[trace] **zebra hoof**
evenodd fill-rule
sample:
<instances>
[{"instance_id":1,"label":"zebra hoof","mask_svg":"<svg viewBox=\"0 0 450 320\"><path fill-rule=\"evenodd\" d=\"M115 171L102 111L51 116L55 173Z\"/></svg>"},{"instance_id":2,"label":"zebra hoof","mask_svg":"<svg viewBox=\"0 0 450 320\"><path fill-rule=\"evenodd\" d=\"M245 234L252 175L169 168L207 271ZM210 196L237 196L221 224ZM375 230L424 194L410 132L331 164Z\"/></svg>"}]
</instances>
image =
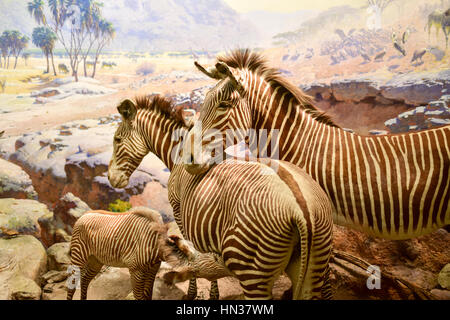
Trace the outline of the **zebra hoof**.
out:
<instances>
[{"instance_id":1,"label":"zebra hoof","mask_svg":"<svg viewBox=\"0 0 450 320\"><path fill-rule=\"evenodd\" d=\"M285 291L284 292L281 298L281 300L292 300L293 298L293 294L292 287L290 288Z\"/></svg>"},{"instance_id":2,"label":"zebra hoof","mask_svg":"<svg viewBox=\"0 0 450 320\"><path fill-rule=\"evenodd\" d=\"M182 300L195 300L196 296L184 295L183 294Z\"/></svg>"}]
</instances>

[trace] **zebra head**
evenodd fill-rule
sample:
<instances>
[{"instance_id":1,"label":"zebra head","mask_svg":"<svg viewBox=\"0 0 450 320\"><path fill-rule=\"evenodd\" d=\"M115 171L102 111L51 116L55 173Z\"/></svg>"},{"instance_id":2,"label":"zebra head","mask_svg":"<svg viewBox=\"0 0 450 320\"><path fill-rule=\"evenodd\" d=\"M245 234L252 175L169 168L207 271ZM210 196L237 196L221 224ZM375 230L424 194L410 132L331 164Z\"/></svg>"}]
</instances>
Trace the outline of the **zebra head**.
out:
<instances>
[{"instance_id":1,"label":"zebra head","mask_svg":"<svg viewBox=\"0 0 450 320\"><path fill-rule=\"evenodd\" d=\"M127 99L120 103L120 104L117 108L122 117L122 121L116 131L114 136L113 145L113 153L108 170L108 178L111 184L115 188L123 188L127 186L129 182L129 178L134 171L138 167L142 160L150 151L141 133L136 128L136 124L135 120L137 112L136 105L130 100Z\"/></svg>"},{"instance_id":2,"label":"zebra head","mask_svg":"<svg viewBox=\"0 0 450 320\"><path fill-rule=\"evenodd\" d=\"M202 105L199 119L190 130L187 141L184 145L183 156L185 160L185 169L192 174L201 174L208 170L215 163L221 162L224 156L224 146L230 146L235 144L242 140L246 131L250 126L251 121L250 110L244 97L244 88L239 74L235 75L225 63L219 61L214 67L207 70L195 62L196 67L202 72L210 77L219 81L206 95Z\"/></svg>"}]
</instances>

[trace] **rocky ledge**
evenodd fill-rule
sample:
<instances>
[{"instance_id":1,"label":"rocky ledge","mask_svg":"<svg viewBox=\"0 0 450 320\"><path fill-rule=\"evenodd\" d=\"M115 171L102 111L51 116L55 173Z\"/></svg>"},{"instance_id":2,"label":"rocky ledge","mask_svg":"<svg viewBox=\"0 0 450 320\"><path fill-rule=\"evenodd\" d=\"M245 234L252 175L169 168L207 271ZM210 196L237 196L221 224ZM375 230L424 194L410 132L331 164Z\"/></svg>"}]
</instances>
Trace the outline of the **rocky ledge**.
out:
<instances>
[{"instance_id":1,"label":"rocky ledge","mask_svg":"<svg viewBox=\"0 0 450 320\"><path fill-rule=\"evenodd\" d=\"M351 102L355 103L366 102L370 102L381 105L391 105L401 103L412 107L423 105L440 98L446 92L450 92L450 69L438 72L433 72L409 73L397 75L389 79L375 76L364 76L335 80L333 80L328 83L313 83L305 85L299 87L319 101L325 100L332 104L338 102Z\"/></svg>"},{"instance_id":2,"label":"rocky ledge","mask_svg":"<svg viewBox=\"0 0 450 320\"><path fill-rule=\"evenodd\" d=\"M96 119L77 121L67 123L57 128L43 132L34 132L18 137L11 137L0 140L0 156L21 167L30 177L34 187L39 196L40 201L50 205L54 203L63 195L69 192L82 199L92 208L101 209L108 209L108 204L119 198L126 201L133 195L141 194L147 182L156 181L166 188L169 173L163 163L153 154L149 154L131 177L129 185L123 189L116 189L110 185L106 175L108 166L112 153L112 145L114 133L120 120L120 116L116 114Z\"/></svg>"}]
</instances>

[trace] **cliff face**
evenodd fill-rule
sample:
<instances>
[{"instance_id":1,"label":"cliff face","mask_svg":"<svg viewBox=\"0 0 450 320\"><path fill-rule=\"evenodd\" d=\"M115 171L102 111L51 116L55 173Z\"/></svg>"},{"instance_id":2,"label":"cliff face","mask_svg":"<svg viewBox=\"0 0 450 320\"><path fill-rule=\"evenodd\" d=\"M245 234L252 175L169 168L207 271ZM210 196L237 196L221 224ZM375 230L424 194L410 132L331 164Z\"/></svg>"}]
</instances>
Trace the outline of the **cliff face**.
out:
<instances>
[{"instance_id":1,"label":"cliff face","mask_svg":"<svg viewBox=\"0 0 450 320\"><path fill-rule=\"evenodd\" d=\"M55 130L31 133L18 138L8 138L5 144L9 144L9 148L3 148L4 157L23 168L30 177L34 187L39 196L39 200L49 205L58 201L60 197L69 192L82 199L91 207L97 209L107 209L109 204L117 199L129 200L130 196L142 193L146 184L151 181L155 181L166 186L168 173L164 171L165 167L153 154L146 157L139 169L131 176L129 185L123 189L116 189L111 186L106 176L108 166L112 153L112 139L120 117L115 115L98 119L85 120L68 123Z\"/></svg>"},{"instance_id":2,"label":"cliff face","mask_svg":"<svg viewBox=\"0 0 450 320\"><path fill-rule=\"evenodd\" d=\"M359 77L334 80L328 82L299 85L302 90L313 97L317 106L331 115L339 125L354 129L359 133L368 134L370 129L379 129L394 133L418 130L449 124L450 114L448 110L450 87L450 69L440 72L414 73L397 75L392 78ZM417 122L412 122L413 117Z\"/></svg>"}]
</instances>

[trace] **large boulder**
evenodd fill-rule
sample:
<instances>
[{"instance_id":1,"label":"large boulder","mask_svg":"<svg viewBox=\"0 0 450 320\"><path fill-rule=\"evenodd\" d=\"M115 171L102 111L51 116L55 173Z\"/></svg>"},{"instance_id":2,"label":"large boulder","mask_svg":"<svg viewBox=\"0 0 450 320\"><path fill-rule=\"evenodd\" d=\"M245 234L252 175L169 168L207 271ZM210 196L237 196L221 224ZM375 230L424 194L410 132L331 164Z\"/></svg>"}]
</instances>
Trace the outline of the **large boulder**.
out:
<instances>
[{"instance_id":1,"label":"large boulder","mask_svg":"<svg viewBox=\"0 0 450 320\"><path fill-rule=\"evenodd\" d=\"M38 220L40 218L51 213L45 205L35 200L6 198L8 199L0 199L0 231L0 236L3 234L13 233L26 234L32 235L38 238L41 238L41 231Z\"/></svg>"},{"instance_id":2,"label":"large boulder","mask_svg":"<svg viewBox=\"0 0 450 320\"><path fill-rule=\"evenodd\" d=\"M448 264L445 265L445 266L440 272L438 276L438 282L441 287L445 289L450 290L450 263Z\"/></svg>"},{"instance_id":3,"label":"large boulder","mask_svg":"<svg viewBox=\"0 0 450 320\"><path fill-rule=\"evenodd\" d=\"M72 229L76 221L87 211L91 210L89 206L71 193L67 193L52 207L53 213L48 214L38 219L38 221L41 227L41 238L44 244L48 247L55 243L60 242L70 241L70 237L72 233Z\"/></svg>"},{"instance_id":4,"label":"large boulder","mask_svg":"<svg viewBox=\"0 0 450 320\"><path fill-rule=\"evenodd\" d=\"M39 240L30 235L24 235L6 239L0 238L0 300L11 299L19 300L26 299L40 299L41 291L39 284L41 276L47 271L47 257L45 249Z\"/></svg>"},{"instance_id":5,"label":"large boulder","mask_svg":"<svg viewBox=\"0 0 450 320\"><path fill-rule=\"evenodd\" d=\"M56 243L47 249L48 263L48 269L51 270L62 271L66 271L71 264L71 260L69 252L70 248L70 242L59 242L61 243Z\"/></svg>"},{"instance_id":6,"label":"large boulder","mask_svg":"<svg viewBox=\"0 0 450 320\"><path fill-rule=\"evenodd\" d=\"M104 267L100 273L92 280L88 288L87 297L88 300L124 300L132 290L129 271L125 268ZM44 286L42 296L43 300L65 300L67 295L67 288L66 281L61 281L63 282L48 283ZM80 290L78 289L75 293L73 299L78 301L80 298Z\"/></svg>"},{"instance_id":7,"label":"large boulder","mask_svg":"<svg viewBox=\"0 0 450 320\"><path fill-rule=\"evenodd\" d=\"M33 187L32 182L28 174L25 172L18 166L10 162L0 158L0 198L32 199L37 201L37 194Z\"/></svg>"}]
</instances>

